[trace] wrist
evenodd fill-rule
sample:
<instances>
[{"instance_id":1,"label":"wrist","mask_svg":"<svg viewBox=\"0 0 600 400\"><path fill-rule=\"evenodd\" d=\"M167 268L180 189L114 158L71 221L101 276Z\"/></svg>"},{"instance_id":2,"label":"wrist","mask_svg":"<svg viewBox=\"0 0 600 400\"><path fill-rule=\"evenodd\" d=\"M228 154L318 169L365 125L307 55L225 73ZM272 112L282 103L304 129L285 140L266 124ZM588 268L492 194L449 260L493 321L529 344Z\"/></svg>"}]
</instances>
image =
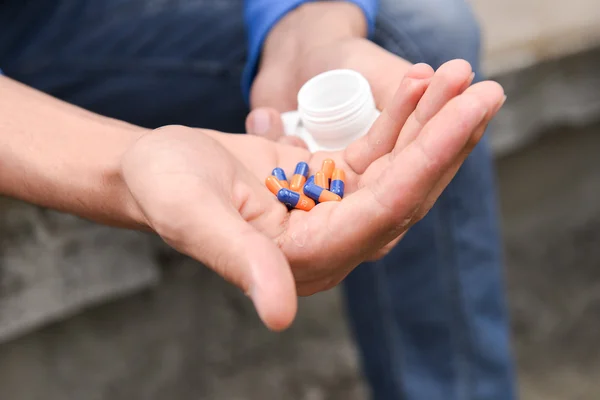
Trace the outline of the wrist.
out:
<instances>
[{"instance_id":1,"label":"wrist","mask_svg":"<svg viewBox=\"0 0 600 400\"><path fill-rule=\"evenodd\" d=\"M137 202L133 197L125 180L122 167L125 155L136 143L139 139L152 131L134 126L131 130L120 127L115 127L111 135L114 139L105 150L106 158L104 162L98 160L90 165L91 182L97 182L93 185L102 193L97 197L105 202L112 211L100 213L97 222L133 229L144 230L152 230ZM102 133L106 135L106 130Z\"/></svg>"},{"instance_id":2,"label":"wrist","mask_svg":"<svg viewBox=\"0 0 600 400\"><path fill-rule=\"evenodd\" d=\"M288 14L275 25L267 37L264 43L259 70L275 66L295 66L310 51L316 47L322 46L352 38L359 38L366 37L368 28L366 18L362 10L356 5L350 2L313 2L302 5Z\"/></svg>"},{"instance_id":3,"label":"wrist","mask_svg":"<svg viewBox=\"0 0 600 400\"><path fill-rule=\"evenodd\" d=\"M304 4L286 15L272 28L264 43L258 70L250 91L250 107L266 106L275 108L281 112L293 110L296 106L296 94L304 82L320 71L323 66L311 65L313 57L321 49L326 49L357 39L363 39L367 36L368 28L367 18L361 8L351 2L339 1L323 1ZM331 65L332 69L339 66Z\"/></svg>"},{"instance_id":4,"label":"wrist","mask_svg":"<svg viewBox=\"0 0 600 400\"><path fill-rule=\"evenodd\" d=\"M0 129L2 133L0 141L0 195L16 198L30 203L77 215L101 223L118 226L144 229L144 220L129 192L121 173L121 161L125 152L147 131L142 128L95 114L58 100L7 78L0 77L0 91L7 96L0 96Z\"/></svg>"},{"instance_id":5,"label":"wrist","mask_svg":"<svg viewBox=\"0 0 600 400\"><path fill-rule=\"evenodd\" d=\"M86 130L87 143L71 140L71 135L63 141L62 151L66 155L61 159L55 157L44 162L36 170L29 165L31 171L30 180L37 182L51 194L44 198L35 192L26 194L30 196L24 200L61 211L77 215L101 224L131 229L144 230L150 229L140 208L130 192L122 171L122 162L125 155L148 130L135 126L123 124L108 118L100 117L93 120L83 119L76 123ZM49 169L45 173L43 169L55 163L59 166L55 170Z\"/></svg>"}]
</instances>

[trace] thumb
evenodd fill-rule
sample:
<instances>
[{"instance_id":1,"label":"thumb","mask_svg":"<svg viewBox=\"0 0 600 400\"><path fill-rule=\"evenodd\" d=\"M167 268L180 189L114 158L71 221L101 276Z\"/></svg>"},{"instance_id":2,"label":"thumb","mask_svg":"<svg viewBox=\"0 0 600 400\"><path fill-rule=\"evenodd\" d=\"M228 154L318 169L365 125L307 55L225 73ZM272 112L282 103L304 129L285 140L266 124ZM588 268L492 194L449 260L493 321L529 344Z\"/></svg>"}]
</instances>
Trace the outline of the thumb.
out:
<instances>
[{"instance_id":1,"label":"thumb","mask_svg":"<svg viewBox=\"0 0 600 400\"><path fill-rule=\"evenodd\" d=\"M220 202L214 204L205 204L203 208L210 211L210 215L199 216L193 232L187 232L186 237L194 238L194 243L186 245L185 253L202 262L227 280L242 289L252 300L259 316L268 328L277 331L283 330L290 326L295 317L297 309L297 296L294 278L287 260L281 251L272 240L262 234L244 220L234 208Z\"/></svg>"},{"instance_id":2,"label":"thumb","mask_svg":"<svg viewBox=\"0 0 600 400\"><path fill-rule=\"evenodd\" d=\"M246 130L248 134L263 137L269 140L276 141L284 136L284 127L279 112L272 108L258 108L250 112L246 120Z\"/></svg>"},{"instance_id":3,"label":"thumb","mask_svg":"<svg viewBox=\"0 0 600 400\"><path fill-rule=\"evenodd\" d=\"M307 148L307 147L303 140L295 136L286 136L284 125L279 112L273 108L263 107L251 111L246 120L246 132L251 135L259 136L279 143L298 147Z\"/></svg>"}]
</instances>

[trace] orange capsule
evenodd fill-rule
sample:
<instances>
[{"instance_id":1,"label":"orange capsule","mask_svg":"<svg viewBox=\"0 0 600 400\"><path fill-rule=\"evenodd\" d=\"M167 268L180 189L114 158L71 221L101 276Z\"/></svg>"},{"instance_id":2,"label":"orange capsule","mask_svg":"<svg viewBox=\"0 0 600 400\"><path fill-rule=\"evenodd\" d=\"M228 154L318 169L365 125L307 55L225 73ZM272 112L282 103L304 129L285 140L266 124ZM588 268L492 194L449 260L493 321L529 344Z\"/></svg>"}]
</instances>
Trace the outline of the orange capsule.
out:
<instances>
[{"instance_id":1,"label":"orange capsule","mask_svg":"<svg viewBox=\"0 0 600 400\"><path fill-rule=\"evenodd\" d=\"M280 181L276 177L271 175L266 178L265 183L267 187L276 197L280 190L284 188L284 187Z\"/></svg>"},{"instance_id":2,"label":"orange capsule","mask_svg":"<svg viewBox=\"0 0 600 400\"><path fill-rule=\"evenodd\" d=\"M322 164L322 168L321 169L324 173L326 178L328 183L332 178L332 176L335 166L335 162L331 159L325 159Z\"/></svg>"},{"instance_id":3,"label":"orange capsule","mask_svg":"<svg viewBox=\"0 0 600 400\"><path fill-rule=\"evenodd\" d=\"M344 196L345 182L345 174L344 170L336 168L333 173L330 188L329 190L333 193L338 195L342 198Z\"/></svg>"},{"instance_id":4,"label":"orange capsule","mask_svg":"<svg viewBox=\"0 0 600 400\"><path fill-rule=\"evenodd\" d=\"M314 183L319 186L325 189L329 189L328 179L327 179L325 174L323 171L319 171L315 174L314 179Z\"/></svg>"}]
</instances>

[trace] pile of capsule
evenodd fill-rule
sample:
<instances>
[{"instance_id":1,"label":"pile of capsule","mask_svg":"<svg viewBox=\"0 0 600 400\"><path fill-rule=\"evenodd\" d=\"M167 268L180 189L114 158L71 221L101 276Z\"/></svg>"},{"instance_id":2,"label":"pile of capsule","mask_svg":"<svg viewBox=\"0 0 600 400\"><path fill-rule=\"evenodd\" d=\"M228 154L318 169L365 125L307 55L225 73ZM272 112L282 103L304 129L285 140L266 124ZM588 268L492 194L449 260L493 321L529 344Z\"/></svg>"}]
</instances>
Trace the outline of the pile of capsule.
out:
<instances>
[{"instance_id":1,"label":"pile of capsule","mask_svg":"<svg viewBox=\"0 0 600 400\"><path fill-rule=\"evenodd\" d=\"M290 182L288 183L284 170L280 168L275 168L265 182L268 189L277 197L280 202L284 204L290 209L297 209L307 211L311 210L318 203L330 201L341 201L344 195L345 181L345 171L335 167L334 161L330 159L323 160L322 169L309 178L309 167L307 163L303 162L298 163Z\"/></svg>"}]
</instances>

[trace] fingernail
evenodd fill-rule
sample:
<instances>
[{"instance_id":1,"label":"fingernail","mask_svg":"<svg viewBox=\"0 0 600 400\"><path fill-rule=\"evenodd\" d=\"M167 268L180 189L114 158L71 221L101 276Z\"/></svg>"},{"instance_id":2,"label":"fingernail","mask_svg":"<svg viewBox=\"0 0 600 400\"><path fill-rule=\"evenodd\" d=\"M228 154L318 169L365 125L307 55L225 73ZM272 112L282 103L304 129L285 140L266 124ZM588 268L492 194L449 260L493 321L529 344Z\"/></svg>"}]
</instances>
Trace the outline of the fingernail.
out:
<instances>
[{"instance_id":1,"label":"fingernail","mask_svg":"<svg viewBox=\"0 0 600 400\"><path fill-rule=\"evenodd\" d=\"M270 129L271 124L269 112L262 110L256 110L253 115L253 118L251 127L252 131L251 133L259 135L263 135L267 133Z\"/></svg>"},{"instance_id":2,"label":"fingernail","mask_svg":"<svg viewBox=\"0 0 600 400\"><path fill-rule=\"evenodd\" d=\"M461 87L461 92L465 91L466 89L470 87L473 82L475 75L475 74L476 73L472 72L469 77L465 82L462 88Z\"/></svg>"}]
</instances>

